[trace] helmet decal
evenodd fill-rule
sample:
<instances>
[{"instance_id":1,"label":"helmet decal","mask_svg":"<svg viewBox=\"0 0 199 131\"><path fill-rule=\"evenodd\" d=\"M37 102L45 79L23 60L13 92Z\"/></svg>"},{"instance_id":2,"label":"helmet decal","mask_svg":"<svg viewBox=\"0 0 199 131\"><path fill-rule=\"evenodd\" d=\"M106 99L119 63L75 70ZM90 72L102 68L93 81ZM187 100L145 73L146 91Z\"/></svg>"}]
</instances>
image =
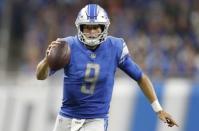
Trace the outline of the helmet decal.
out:
<instances>
[{"instance_id":1,"label":"helmet decal","mask_svg":"<svg viewBox=\"0 0 199 131\"><path fill-rule=\"evenodd\" d=\"M87 10L87 19L90 19L88 20L92 19L91 20L96 19L97 19L97 5L95 4L89 4Z\"/></svg>"}]
</instances>

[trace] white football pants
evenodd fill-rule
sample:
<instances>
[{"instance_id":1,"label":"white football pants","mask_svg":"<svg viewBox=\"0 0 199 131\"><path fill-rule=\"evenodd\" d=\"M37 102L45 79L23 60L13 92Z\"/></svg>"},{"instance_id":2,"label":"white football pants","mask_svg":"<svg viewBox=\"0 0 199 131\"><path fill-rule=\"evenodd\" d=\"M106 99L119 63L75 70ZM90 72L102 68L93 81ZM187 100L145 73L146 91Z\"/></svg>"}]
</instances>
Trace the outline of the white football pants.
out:
<instances>
[{"instance_id":1,"label":"white football pants","mask_svg":"<svg viewBox=\"0 0 199 131\"><path fill-rule=\"evenodd\" d=\"M58 115L55 123L55 127L54 127L53 131L107 131L108 121L108 120L103 118L91 119L76 119L68 118Z\"/></svg>"}]
</instances>

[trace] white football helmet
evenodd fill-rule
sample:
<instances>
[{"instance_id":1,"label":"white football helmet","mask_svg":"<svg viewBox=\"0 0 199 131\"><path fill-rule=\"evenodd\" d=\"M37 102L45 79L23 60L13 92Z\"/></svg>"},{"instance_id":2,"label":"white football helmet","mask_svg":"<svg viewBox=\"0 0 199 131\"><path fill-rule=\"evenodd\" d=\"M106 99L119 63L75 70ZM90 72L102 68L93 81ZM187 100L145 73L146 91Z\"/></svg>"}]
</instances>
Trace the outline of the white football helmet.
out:
<instances>
[{"instance_id":1,"label":"white football helmet","mask_svg":"<svg viewBox=\"0 0 199 131\"><path fill-rule=\"evenodd\" d=\"M108 16L106 12L103 8L96 4L89 4L87 5L81 9L78 15L75 23L78 31L78 37L80 41L89 46L94 46L98 45L104 41L105 41L106 38L108 34L108 28L110 24L110 22ZM87 38L83 32L82 31L82 25L101 25L102 27L102 32L97 36L99 37L93 38Z\"/></svg>"}]
</instances>

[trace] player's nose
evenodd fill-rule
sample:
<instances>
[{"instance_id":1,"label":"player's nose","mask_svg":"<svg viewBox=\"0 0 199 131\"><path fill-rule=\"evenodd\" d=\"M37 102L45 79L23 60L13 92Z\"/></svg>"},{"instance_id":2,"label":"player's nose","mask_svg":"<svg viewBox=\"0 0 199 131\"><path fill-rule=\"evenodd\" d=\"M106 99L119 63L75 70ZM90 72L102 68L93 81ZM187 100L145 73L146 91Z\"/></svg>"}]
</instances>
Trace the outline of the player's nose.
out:
<instances>
[{"instance_id":1,"label":"player's nose","mask_svg":"<svg viewBox=\"0 0 199 131\"><path fill-rule=\"evenodd\" d=\"M92 33L96 33L96 29L92 28L89 30L89 33L94 34Z\"/></svg>"},{"instance_id":2,"label":"player's nose","mask_svg":"<svg viewBox=\"0 0 199 131\"><path fill-rule=\"evenodd\" d=\"M89 36L92 37L96 37L97 33L98 34L96 30L92 29L94 30L90 30L89 32Z\"/></svg>"}]
</instances>

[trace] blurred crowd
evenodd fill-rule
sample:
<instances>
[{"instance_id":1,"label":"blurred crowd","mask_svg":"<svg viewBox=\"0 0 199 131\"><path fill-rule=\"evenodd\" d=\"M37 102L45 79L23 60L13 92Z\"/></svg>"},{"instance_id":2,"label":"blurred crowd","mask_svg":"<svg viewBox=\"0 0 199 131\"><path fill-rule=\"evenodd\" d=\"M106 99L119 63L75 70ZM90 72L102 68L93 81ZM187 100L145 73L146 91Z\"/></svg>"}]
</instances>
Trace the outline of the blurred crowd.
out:
<instances>
[{"instance_id":1,"label":"blurred crowd","mask_svg":"<svg viewBox=\"0 0 199 131\"><path fill-rule=\"evenodd\" d=\"M199 0L116 0L64 0L7 0L1 0L0 5L0 25L7 25L10 32L10 39L8 48L7 71L12 70L25 73L34 72L37 64L45 55L45 50L49 43L59 37L65 37L71 35L76 35L77 31L74 23L80 9L88 3L97 3L106 9L111 20L109 34L115 36L124 38L127 44L132 57L142 68L150 76L155 79L160 79L170 77L184 77L194 79L199 79ZM10 7L8 11L10 15L9 22L3 24L4 15L8 6Z\"/></svg>"}]
</instances>

